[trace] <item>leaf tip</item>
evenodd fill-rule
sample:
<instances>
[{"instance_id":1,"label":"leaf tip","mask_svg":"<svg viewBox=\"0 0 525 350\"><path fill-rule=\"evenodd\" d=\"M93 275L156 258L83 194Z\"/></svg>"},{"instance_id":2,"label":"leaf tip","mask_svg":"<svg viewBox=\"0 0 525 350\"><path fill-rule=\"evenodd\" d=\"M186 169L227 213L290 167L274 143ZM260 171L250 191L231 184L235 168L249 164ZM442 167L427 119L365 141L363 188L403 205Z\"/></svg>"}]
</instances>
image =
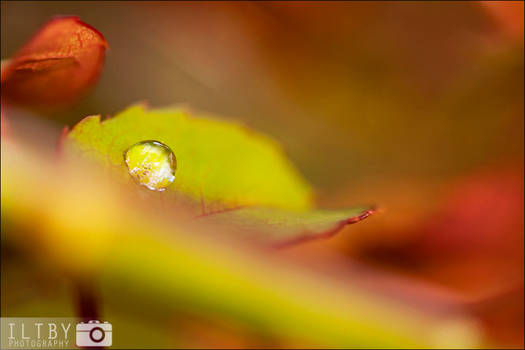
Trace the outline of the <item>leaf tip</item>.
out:
<instances>
[{"instance_id":1,"label":"leaf tip","mask_svg":"<svg viewBox=\"0 0 525 350\"><path fill-rule=\"evenodd\" d=\"M64 126L64 127L61 131L57 140L56 147L56 152L59 158L63 153L63 146L69 132L69 128L68 126Z\"/></svg>"},{"instance_id":2,"label":"leaf tip","mask_svg":"<svg viewBox=\"0 0 525 350\"><path fill-rule=\"evenodd\" d=\"M357 214L347 218L334 223L334 226L326 231L314 234L306 234L289 239L280 241L273 244L272 247L278 249L288 248L295 245L307 242L314 240L323 239L327 239L332 237L341 231L345 226L356 223L362 221L372 215L378 213L379 209L375 206L371 206L361 211Z\"/></svg>"},{"instance_id":3,"label":"leaf tip","mask_svg":"<svg viewBox=\"0 0 525 350\"><path fill-rule=\"evenodd\" d=\"M376 206L370 206L369 208L363 211L359 214L355 216L349 218L345 220L343 220L344 225L353 224L363 220L374 214L381 212L382 210Z\"/></svg>"}]
</instances>

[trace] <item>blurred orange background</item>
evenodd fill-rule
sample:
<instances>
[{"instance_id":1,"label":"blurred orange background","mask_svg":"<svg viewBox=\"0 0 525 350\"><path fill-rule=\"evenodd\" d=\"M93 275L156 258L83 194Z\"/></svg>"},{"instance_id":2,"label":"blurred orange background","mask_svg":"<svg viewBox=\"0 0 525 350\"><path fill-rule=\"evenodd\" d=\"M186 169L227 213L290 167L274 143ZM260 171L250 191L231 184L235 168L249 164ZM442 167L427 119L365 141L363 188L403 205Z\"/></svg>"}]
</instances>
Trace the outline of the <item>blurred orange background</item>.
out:
<instances>
[{"instance_id":1,"label":"blurred orange background","mask_svg":"<svg viewBox=\"0 0 525 350\"><path fill-rule=\"evenodd\" d=\"M42 24L54 15L76 15L102 32L110 45L101 79L90 94L70 108L45 116L54 123L72 125L82 117L94 114L111 115L140 100L156 107L177 104L231 118L273 136L282 143L286 152L316 190L319 205L325 207L378 204L382 212L363 223L349 227L329 241L310 242L280 253L312 261L348 259L391 275L436 285L461 297L481 320L495 345L523 347L524 200L524 69L523 2L268 2L48 2L12 1L1 3L1 59L9 58Z\"/></svg>"}]
</instances>

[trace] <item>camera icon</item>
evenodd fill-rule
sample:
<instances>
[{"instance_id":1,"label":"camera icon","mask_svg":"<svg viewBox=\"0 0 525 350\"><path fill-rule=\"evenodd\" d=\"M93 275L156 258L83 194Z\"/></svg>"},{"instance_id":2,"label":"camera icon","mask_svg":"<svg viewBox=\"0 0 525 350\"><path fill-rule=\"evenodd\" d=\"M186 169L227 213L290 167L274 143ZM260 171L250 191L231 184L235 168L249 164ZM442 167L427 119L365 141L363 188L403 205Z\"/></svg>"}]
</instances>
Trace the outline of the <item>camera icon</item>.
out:
<instances>
[{"instance_id":1,"label":"camera icon","mask_svg":"<svg viewBox=\"0 0 525 350\"><path fill-rule=\"evenodd\" d=\"M77 324L76 329L76 345L79 347L108 347L112 345L112 325L107 322L101 323L97 320L91 320L87 323L82 322Z\"/></svg>"}]
</instances>

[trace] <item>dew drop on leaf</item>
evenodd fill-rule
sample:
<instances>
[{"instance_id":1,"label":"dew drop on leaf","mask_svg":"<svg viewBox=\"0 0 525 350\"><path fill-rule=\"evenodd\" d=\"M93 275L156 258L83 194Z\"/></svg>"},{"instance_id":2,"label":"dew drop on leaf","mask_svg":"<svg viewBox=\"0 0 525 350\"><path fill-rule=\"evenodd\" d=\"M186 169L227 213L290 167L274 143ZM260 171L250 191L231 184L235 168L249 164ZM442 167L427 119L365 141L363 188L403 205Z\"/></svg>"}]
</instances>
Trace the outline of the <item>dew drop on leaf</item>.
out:
<instances>
[{"instance_id":1,"label":"dew drop on leaf","mask_svg":"<svg viewBox=\"0 0 525 350\"><path fill-rule=\"evenodd\" d=\"M175 176L177 165L176 157L170 148L162 142L151 140L145 140L137 143L129 147L124 153L124 160L131 176L141 185L146 187L151 190L159 191L163 191L175 180Z\"/></svg>"}]
</instances>

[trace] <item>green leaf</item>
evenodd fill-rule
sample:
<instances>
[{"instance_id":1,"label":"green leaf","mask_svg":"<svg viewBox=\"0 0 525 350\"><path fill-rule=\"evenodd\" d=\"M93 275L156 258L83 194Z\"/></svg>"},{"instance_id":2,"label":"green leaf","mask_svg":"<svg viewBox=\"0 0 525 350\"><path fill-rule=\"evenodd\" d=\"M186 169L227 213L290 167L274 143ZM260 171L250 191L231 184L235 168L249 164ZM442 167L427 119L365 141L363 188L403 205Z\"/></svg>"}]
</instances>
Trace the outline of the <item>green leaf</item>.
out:
<instances>
[{"instance_id":1,"label":"green leaf","mask_svg":"<svg viewBox=\"0 0 525 350\"><path fill-rule=\"evenodd\" d=\"M131 178L123 161L123 153L131 146L143 140L157 140L167 145L175 154L177 161L176 180L166 189L188 195L192 199L199 202L203 199L206 206L212 208L259 205L290 209L305 209L311 207L311 190L309 186L285 157L279 145L268 137L251 131L240 125L211 118L190 116L188 112L179 108L146 111L143 106L136 105L109 119L101 121L100 116L87 117L77 124L65 138L64 152L77 149L95 156L110 165L120 168L127 178Z\"/></svg>"},{"instance_id":2,"label":"green leaf","mask_svg":"<svg viewBox=\"0 0 525 350\"><path fill-rule=\"evenodd\" d=\"M240 208L236 210L218 212L201 216L202 220L220 224L227 226L230 232L268 242L277 247L281 247L318 238L328 238L340 231L344 226L358 222L366 218L375 212L375 209L368 207L361 207L338 210L326 210L292 211L269 208L255 207L257 208Z\"/></svg>"},{"instance_id":3,"label":"green leaf","mask_svg":"<svg viewBox=\"0 0 525 350\"><path fill-rule=\"evenodd\" d=\"M99 116L87 117L75 126L65 139L64 150L69 153L81 153L95 158L120 171L128 181L133 178L152 190L159 186L170 194L186 195L198 205L201 217L216 224L226 225L231 233L239 233L246 237L281 246L314 238L330 236L347 224L359 221L372 213L371 208L359 208L331 211L323 210L311 211L311 189L287 159L276 142L237 124L208 117L191 116L184 109L164 109L147 111L143 106L136 105L112 118L102 121ZM173 164L173 172L164 172L165 177L150 176L152 172L162 169L169 158ZM145 159L152 160L148 169L140 168ZM171 159L164 146L172 150L175 156ZM161 143L151 144L146 140L155 140ZM155 154L142 152L155 149ZM173 173L176 178L170 185ZM133 177L128 169L133 169Z\"/></svg>"}]
</instances>

